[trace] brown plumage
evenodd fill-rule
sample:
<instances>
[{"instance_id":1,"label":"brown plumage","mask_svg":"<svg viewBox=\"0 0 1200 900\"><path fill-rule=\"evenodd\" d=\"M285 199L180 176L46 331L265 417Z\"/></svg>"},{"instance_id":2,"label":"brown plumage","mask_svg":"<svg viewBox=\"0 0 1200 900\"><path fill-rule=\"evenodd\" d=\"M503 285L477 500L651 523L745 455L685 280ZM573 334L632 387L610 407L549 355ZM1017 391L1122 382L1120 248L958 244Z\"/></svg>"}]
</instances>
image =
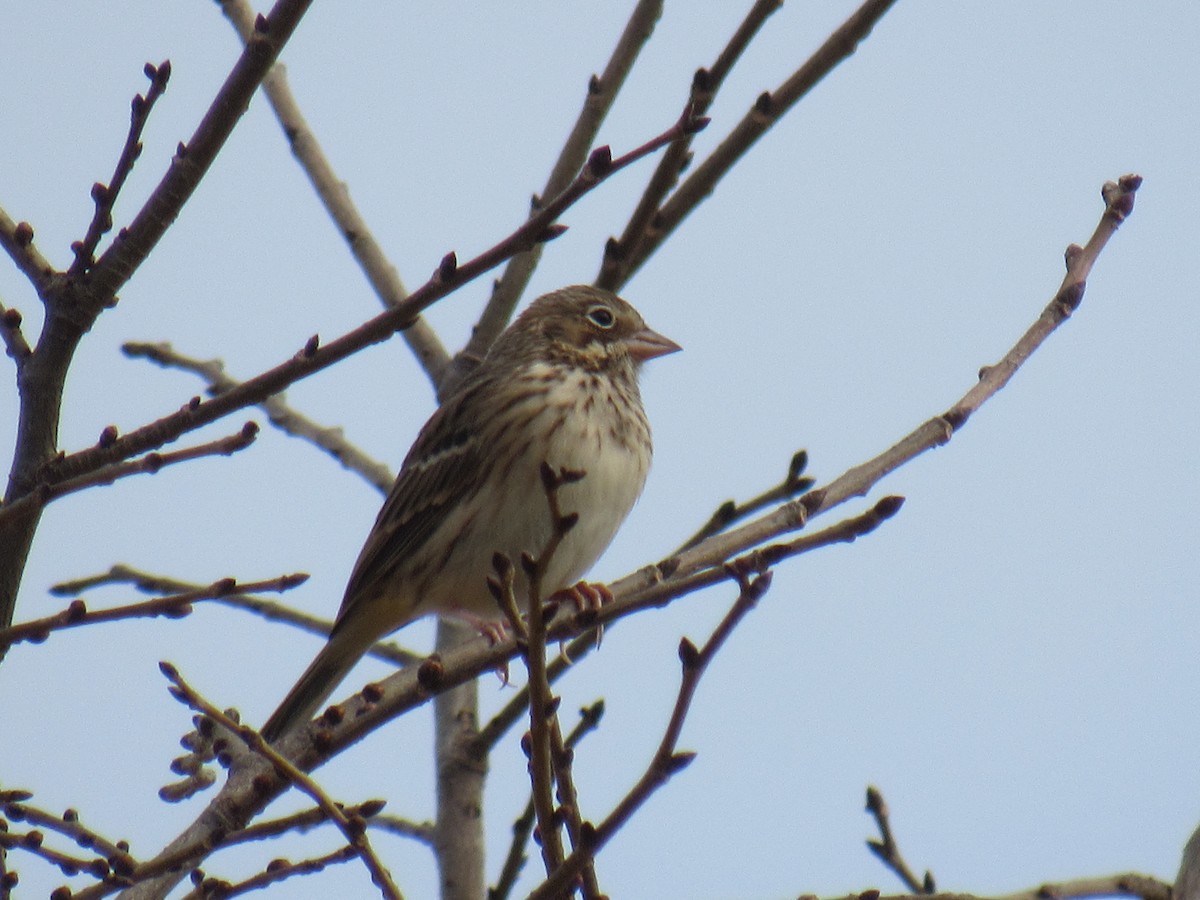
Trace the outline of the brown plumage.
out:
<instances>
[{"instance_id":1,"label":"brown plumage","mask_svg":"<svg viewBox=\"0 0 1200 900\"><path fill-rule=\"evenodd\" d=\"M313 715L372 643L416 618L430 613L457 616L479 625L502 618L485 583L496 551L516 561L522 552L538 553L552 534L540 473L542 463L586 472L585 478L560 488L559 500L563 513L578 512L579 520L554 553L542 584L547 593L569 586L581 577L605 549L641 492L651 459L651 437L636 381L642 361L679 350L678 345L648 328L635 309L616 295L588 286L572 286L540 297L500 336L484 360L421 429L357 559L329 641L265 725L262 733L270 742ZM517 598L527 594L518 574Z\"/></svg>"}]
</instances>

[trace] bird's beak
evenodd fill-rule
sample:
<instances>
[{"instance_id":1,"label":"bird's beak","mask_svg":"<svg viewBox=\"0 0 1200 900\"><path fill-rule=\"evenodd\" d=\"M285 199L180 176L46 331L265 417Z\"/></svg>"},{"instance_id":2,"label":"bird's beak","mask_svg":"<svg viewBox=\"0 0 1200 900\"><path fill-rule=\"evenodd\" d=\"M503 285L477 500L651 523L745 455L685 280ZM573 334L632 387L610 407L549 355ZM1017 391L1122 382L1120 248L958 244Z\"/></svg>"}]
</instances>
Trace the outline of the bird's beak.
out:
<instances>
[{"instance_id":1,"label":"bird's beak","mask_svg":"<svg viewBox=\"0 0 1200 900\"><path fill-rule=\"evenodd\" d=\"M662 356L682 350L682 347L673 341L649 328L644 328L630 337L627 344L631 356L639 362Z\"/></svg>"}]
</instances>

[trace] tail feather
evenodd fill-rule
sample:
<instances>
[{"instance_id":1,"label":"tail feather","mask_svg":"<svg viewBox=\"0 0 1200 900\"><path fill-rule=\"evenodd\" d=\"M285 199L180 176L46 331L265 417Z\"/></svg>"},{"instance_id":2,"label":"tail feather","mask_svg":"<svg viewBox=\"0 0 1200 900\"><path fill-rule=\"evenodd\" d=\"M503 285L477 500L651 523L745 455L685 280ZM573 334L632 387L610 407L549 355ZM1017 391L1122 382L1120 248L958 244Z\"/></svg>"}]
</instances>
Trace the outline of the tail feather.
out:
<instances>
[{"instance_id":1,"label":"tail feather","mask_svg":"<svg viewBox=\"0 0 1200 900\"><path fill-rule=\"evenodd\" d=\"M351 632L336 632L328 641L262 728L261 733L268 743L273 743L294 727L312 718L362 656L371 643L360 640Z\"/></svg>"}]
</instances>

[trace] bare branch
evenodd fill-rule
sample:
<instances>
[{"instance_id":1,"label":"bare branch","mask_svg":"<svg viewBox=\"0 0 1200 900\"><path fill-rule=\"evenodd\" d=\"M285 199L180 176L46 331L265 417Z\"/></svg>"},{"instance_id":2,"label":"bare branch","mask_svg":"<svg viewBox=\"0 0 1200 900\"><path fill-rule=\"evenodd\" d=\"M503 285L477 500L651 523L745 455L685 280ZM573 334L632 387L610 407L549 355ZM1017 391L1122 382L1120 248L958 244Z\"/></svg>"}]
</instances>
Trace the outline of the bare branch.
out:
<instances>
[{"instance_id":1,"label":"bare branch","mask_svg":"<svg viewBox=\"0 0 1200 900\"><path fill-rule=\"evenodd\" d=\"M785 478L776 486L741 504L729 499L719 506L707 523L677 549L672 555L676 555L725 530L735 523L761 510L787 500L810 489L815 483L814 479L802 476L808 462L807 451L800 450L791 457Z\"/></svg>"},{"instance_id":2,"label":"bare branch","mask_svg":"<svg viewBox=\"0 0 1200 900\"><path fill-rule=\"evenodd\" d=\"M24 641L41 643L53 632L88 625L134 618L161 617L178 618L190 614L192 603L216 599L234 592L239 586L233 578L225 578L205 587L152 600L89 612L83 600L74 600L65 609L53 615L0 629L0 650ZM240 586L243 591L288 591L304 583L308 578L308 574L293 574Z\"/></svg>"},{"instance_id":3,"label":"bare branch","mask_svg":"<svg viewBox=\"0 0 1200 900\"><path fill-rule=\"evenodd\" d=\"M700 681L708 665L740 622L769 588L771 579L770 571L755 575L744 569L731 567L730 574L738 581L740 589L736 600L703 647L699 650L685 637L681 642L679 651L683 672L676 702L659 746L643 775L614 809L599 825L584 827L581 842L563 864L549 874L548 879L530 894L530 900L548 900L562 896L575 879L592 861L595 855L650 797L674 775L690 764L696 754L677 752L678 739Z\"/></svg>"},{"instance_id":4,"label":"bare branch","mask_svg":"<svg viewBox=\"0 0 1200 900\"><path fill-rule=\"evenodd\" d=\"M566 189L581 170L601 125L661 15L664 0L639 0L626 25L601 76L592 76L583 107L540 195L533 198L531 216L539 215L544 198L556 196ZM490 299L466 347L456 358L445 382L438 387L440 396L445 397L478 362L511 319L515 308L540 258L541 248L540 244L512 257L494 288Z\"/></svg>"},{"instance_id":5,"label":"bare branch","mask_svg":"<svg viewBox=\"0 0 1200 900\"><path fill-rule=\"evenodd\" d=\"M170 61L165 61L158 66L148 63L144 66L144 73L151 83L146 95L136 94L131 104L130 126L112 177L107 185L96 181L91 193L95 209L84 238L71 246L75 259L67 273L70 278L80 278L95 266L95 252L103 235L109 232L113 226L112 211L118 196L142 151L141 136L153 107L166 88L171 72Z\"/></svg>"},{"instance_id":6,"label":"bare branch","mask_svg":"<svg viewBox=\"0 0 1200 900\"><path fill-rule=\"evenodd\" d=\"M56 596L74 596L85 590L103 585L129 583L144 593L157 594L174 594L203 590L202 584L151 574L123 564L115 564L107 572L69 582L60 583L52 586L49 591ZM315 635L327 638L334 626L331 620L307 614L281 603L239 591L211 598L216 602L233 608L258 614L267 620L288 624ZM379 641L365 654L401 667L420 661L424 657L391 641Z\"/></svg>"},{"instance_id":7,"label":"bare branch","mask_svg":"<svg viewBox=\"0 0 1200 900\"><path fill-rule=\"evenodd\" d=\"M881 791L873 786L868 786L866 794L866 810L870 812L875 821L881 836L879 840L871 839L866 842L869 849L890 869L895 873L911 892L921 895L931 895L936 893L935 881L931 871L927 870L923 879L918 879L901 853L891 828L889 810Z\"/></svg>"},{"instance_id":8,"label":"bare branch","mask_svg":"<svg viewBox=\"0 0 1200 900\"><path fill-rule=\"evenodd\" d=\"M263 80L263 89L290 144L292 151L376 294L386 308L396 307L409 296L396 268L387 258L368 225L351 198L345 182L338 178L301 111L287 82L286 70L282 63L277 63ZM419 316L401 334L436 388L450 363L450 356L429 324ZM220 0L222 9L244 43L250 43L254 33L254 14L247 0Z\"/></svg>"},{"instance_id":9,"label":"bare branch","mask_svg":"<svg viewBox=\"0 0 1200 900\"><path fill-rule=\"evenodd\" d=\"M308 441L328 453L346 468L358 474L384 494L390 491L395 476L388 466L371 458L355 445L346 440L342 428L322 426L292 408L286 401L283 393L268 396L259 405L267 414L270 422L285 433ZM195 373L207 381L209 396L215 396L237 388L241 383L225 373L224 363L220 360L199 360L178 352L168 343L128 342L122 345L122 351L128 357L146 359L166 368L176 368Z\"/></svg>"},{"instance_id":10,"label":"bare branch","mask_svg":"<svg viewBox=\"0 0 1200 900\"><path fill-rule=\"evenodd\" d=\"M179 700L237 736L251 750L269 762L280 775L310 797L339 829L371 874L373 882L387 899L402 900L402 895L373 849L366 835L366 821L360 816L349 816L316 782L273 749L257 731L236 721L212 705L186 683L175 667L167 663L161 663L160 668L173 686L172 692Z\"/></svg>"},{"instance_id":11,"label":"bare branch","mask_svg":"<svg viewBox=\"0 0 1200 900\"><path fill-rule=\"evenodd\" d=\"M660 160L620 238L610 240L606 245L601 269L595 280L595 285L617 293L630 277L629 261L639 256L639 244L652 233L654 219L665 197L676 185L679 175L691 163L691 140L683 140L670 146ZM728 73L770 15L782 6L782 0L757 0L711 67L698 69L692 81L690 100L699 115L706 114Z\"/></svg>"},{"instance_id":12,"label":"bare branch","mask_svg":"<svg viewBox=\"0 0 1200 900\"><path fill-rule=\"evenodd\" d=\"M78 345L103 310L115 304L117 291L132 277L189 199L250 103L251 97L312 0L277 0L269 16L258 17L255 38L245 49L191 138L189 145L180 144L168 170L141 210L82 278L76 268L89 253L82 251L70 273L55 272L49 265L41 266L31 247L32 230L27 224L15 225L5 215L0 220L0 239L36 287L47 310L42 332L19 385L20 407L16 445L5 499L11 503L54 482L67 480L158 447L171 438L114 453L98 449L101 458L87 457L91 463L47 476L46 468L63 461L57 444L65 378ZM0 627L11 624L20 581L40 516L40 504L25 517L0 524ZM97 221L102 228L109 225L101 208L111 193L106 187L97 199ZM156 80L164 75L164 67L155 70Z\"/></svg>"},{"instance_id":13,"label":"bare branch","mask_svg":"<svg viewBox=\"0 0 1200 900\"><path fill-rule=\"evenodd\" d=\"M1087 276L1098 255L1124 219L1132 210L1135 193L1142 181L1138 175L1126 175L1117 182L1107 182L1102 191L1106 205L1097 228L1085 247L1071 246L1066 253L1067 273L1058 291L1036 321L997 364L980 370L978 382L948 411L929 420L877 457L849 470L824 487L815 490L742 527L715 536L661 564L676 575L693 572L722 562L776 535L801 527L811 516L826 511L854 497L866 495L883 477L930 449L946 444L980 406L996 394L1049 336L1072 314L1082 300ZM612 587L618 592L622 581Z\"/></svg>"},{"instance_id":14,"label":"bare branch","mask_svg":"<svg viewBox=\"0 0 1200 900\"><path fill-rule=\"evenodd\" d=\"M277 0L269 14L258 18L253 39L246 47L188 142L180 145L168 170L141 210L93 266L87 294L93 318L110 301L147 257L194 191L248 107L253 95L311 4L311 0Z\"/></svg>"},{"instance_id":15,"label":"bare branch","mask_svg":"<svg viewBox=\"0 0 1200 900\"><path fill-rule=\"evenodd\" d=\"M57 499L88 488L111 484L120 479L139 474L155 474L165 467L208 456L231 455L249 447L257 437L258 425L248 420L237 433L186 449L162 453L153 452L135 460L114 463L53 484L46 484L10 503L0 505L0 526L31 514ZM102 434L97 446L103 447L116 439L116 428L110 425Z\"/></svg>"},{"instance_id":16,"label":"bare branch","mask_svg":"<svg viewBox=\"0 0 1200 900\"><path fill-rule=\"evenodd\" d=\"M718 183L764 133L830 72L853 53L896 0L866 0L791 77L773 92L763 92L744 117L710 155L697 167L661 207L632 249L621 262L622 268L620 283L628 280L701 202L712 193Z\"/></svg>"},{"instance_id":17,"label":"bare branch","mask_svg":"<svg viewBox=\"0 0 1200 900\"><path fill-rule=\"evenodd\" d=\"M525 848L532 835L535 822L534 800L531 795L526 807L513 825L513 838L495 885L488 890L488 900L505 900L511 893L527 859ZM580 709L580 719L565 739L564 746L565 750L573 750L586 735L598 727L604 712L604 700L598 700L590 706Z\"/></svg>"}]
</instances>

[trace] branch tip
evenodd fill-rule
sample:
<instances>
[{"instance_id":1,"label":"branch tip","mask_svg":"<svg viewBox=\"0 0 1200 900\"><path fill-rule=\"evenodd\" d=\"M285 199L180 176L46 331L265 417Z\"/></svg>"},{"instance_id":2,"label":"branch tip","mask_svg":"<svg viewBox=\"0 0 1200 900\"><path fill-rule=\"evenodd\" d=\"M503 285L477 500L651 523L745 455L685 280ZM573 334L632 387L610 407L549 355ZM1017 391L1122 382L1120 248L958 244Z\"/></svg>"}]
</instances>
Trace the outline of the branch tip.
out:
<instances>
[{"instance_id":1,"label":"branch tip","mask_svg":"<svg viewBox=\"0 0 1200 900\"><path fill-rule=\"evenodd\" d=\"M673 775L681 771L690 765L695 759L697 755L694 751L684 751L672 754L666 761L663 767L665 774L669 775Z\"/></svg>"},{"instance_id":2,"label":"branch tip","mask_svg":"<svg viewBox=\"0 0 1200 900\"><path fill-rule=\"evenodd\" d=\"M608 173L612 166L613 158L610 145L603 145L592 151L585 166L586 173L594 178L602 178Z\"/></svg>"},{"instance_id":3,"label":"branch tip","mask_svg":"<svg viewBox=\"0 0 1200 900\"><path fill-rule=\"evenodd\" d=\"M435 274L436 279L443 282L448 281L453 277L458 267L457 257L455 251L450 251L441 260Z\"/></svg>"},{"instance_id":4,"label":"branch tip","mask_svg":"<svg viewBox=\"0 0 1200 900\"><path fill-rule=\"evenodd\" d=\"M685 669L695 669L699 667L701 663L701 654L699 650L689 638L685 637L681 639L678 649L678 654L682 664Z\"/></svg>"},{"instance_id":5,"label":"branch tip","mask_svg":"<svg viewBox=\"0 0 1200 900\"><path fill-rule=\"evenodd\" d=\"M890 495L880 500L876 505L874 509L875 513L882 519L886 519L890 518L900 511L905 501L904 496L894 495Z\"/></svg>"}]
</instances>

